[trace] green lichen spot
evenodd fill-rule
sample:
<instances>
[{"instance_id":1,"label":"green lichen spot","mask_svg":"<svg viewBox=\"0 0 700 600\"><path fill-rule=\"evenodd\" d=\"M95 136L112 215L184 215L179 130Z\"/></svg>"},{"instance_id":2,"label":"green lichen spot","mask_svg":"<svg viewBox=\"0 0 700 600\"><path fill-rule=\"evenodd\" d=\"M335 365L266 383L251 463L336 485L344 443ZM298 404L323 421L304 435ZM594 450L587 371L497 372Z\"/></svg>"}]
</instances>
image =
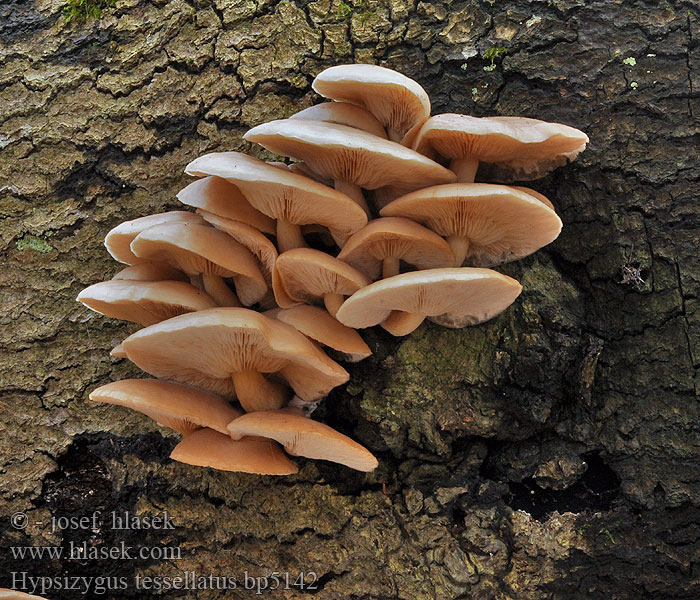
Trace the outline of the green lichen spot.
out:
<instances>
[{"instance_id":1,"label":"green lichen spot","mask_svg":"<svg viewBox=\"0 0 700 600\"><path fill-rule=\"evenodd\" d=\"M630 83L630 87L634 89L637 89L638 85L639 84L635 81L633 81Z\"/></svg>"},{"instance_id":2,"label":"green lichen spot","mask_svg":"<svg viewBox=\"0 0 700 600\"><path fill-rule=\"evenodd\" d=\"M336 18L339 20L346 21L350 20L353 13L353 7L346 3L341 0L338 4L336 12Z\"/></svg>"},{"instance_id":3,"label":"green lichen spot","mask_svg":"<svg viewBox=\"0 0 700 600\"><path fill-rule=\"evenodd\" d=\"M492 64L484 67L483 66L483 70L488 72L492 71L496 68L496 64Z\"/></svg>"},{"instance_id":4,"label":"green lichen spot","mask_svg":"<svg viewBox=\"0 0 700 600\"><path fill-rule=\"evenodd\" d=\"M496 58L498 58L508 53L508 49L505 47L491 47L486 50L482 55L485 60L490 60L492 64Z\"/></svg>"},{"instance_id":5,"label":"green lichen spot","mask_svg":"<svg viewBox=\"0 0 700 600\"><path fill-rule=\"evenodd\" d=\"M627 57L629 58L625 58L622 62L627 65L631 66L635 66L636 64L636 59L633 57Z\"/></svg>"},{"instance_id":6,"label":"green lichen spot","mask_svg":"<svg viewBox=\"0 0 700 600\"><path fill-rule=\"evenodd\" d=\"M42 253L47 253L52 251L53 247L44 240L34 236L26 235L15 242L18 250L22 251L27 249Z\"/></svg>"},{"instance_id":7,"label":"green lichen spot","mask_svg":"<svg viewBox=\"0 0 700 600\"><path fill-rule=\"evenodd\" d=\"M100 18L104 9L115 5L116 0L69 0L64 9L64 17L67 22L83 22L91 18Z\"/></svg>"}]
</instances>

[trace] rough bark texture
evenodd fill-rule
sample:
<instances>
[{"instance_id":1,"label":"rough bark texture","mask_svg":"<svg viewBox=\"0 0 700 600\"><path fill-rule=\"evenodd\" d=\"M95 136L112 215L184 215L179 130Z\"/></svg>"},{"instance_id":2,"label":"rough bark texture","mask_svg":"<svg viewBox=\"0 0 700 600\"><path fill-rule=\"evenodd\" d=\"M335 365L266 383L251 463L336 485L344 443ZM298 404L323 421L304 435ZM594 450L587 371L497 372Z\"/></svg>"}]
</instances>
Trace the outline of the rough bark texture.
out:
<instances>
[{"instance_id":1,"label":"rough bark texture","mask_svg":"<svg viewBox=\"0 0 700 600\"><path fill-rule=\"evenodd\" d=\"M700 352L700 9L696 2L594 0L472 2L200 0L120 0L97 20L66 24L62 0L8 0L0 8L0 241L2 245L0 358L2 424L0 498L0 586L9 586L11 570L36 575L128 576L129 588L107 597L152 597L134 588L134 575L263 575L271 571L317 573L317 598L409 599L696 598L700 595L700 413L698 399ZM325 66L354 61L387 65L419 80L433 99L434 112L519 115L572 124L587 131L592 143L579 160L533 185L553 200L565 224L561 237L548 249L502 270L523 282L525 292L512 308L485 326L454 331L427 324L399 341L376 329L366 336L374 357L350 367L351 383L328 397L319 417L369 446L380 458L380 468L369 477L324 463L299 460L299 476L277 479L211 472L167 460L176 438L135 413L87 402L90 389L138 373L127 361L111 360L107 351L135 328L91 314L73 301L79 290L119 270L101 245L105 232L122 220L178 206L174 194L187 183L182 167L208 150L243 150L264 155L240 140L246 128L312 105L311 78ZM180 561L14 560L8 546L64 544L86 540L96 547L162 545L181 547ZM166 509L177 525L174 531L51 530L47 519L117 510L146 516ZM168 592L171 598L249 598L250 590ZM7 516L26 511L30 525L23 530L11 527ZM296 598L304 593L294 589L264 592L268 598ZM77 598L77 592L49 592L49 598Z\"/></svg>"}]
</instances>

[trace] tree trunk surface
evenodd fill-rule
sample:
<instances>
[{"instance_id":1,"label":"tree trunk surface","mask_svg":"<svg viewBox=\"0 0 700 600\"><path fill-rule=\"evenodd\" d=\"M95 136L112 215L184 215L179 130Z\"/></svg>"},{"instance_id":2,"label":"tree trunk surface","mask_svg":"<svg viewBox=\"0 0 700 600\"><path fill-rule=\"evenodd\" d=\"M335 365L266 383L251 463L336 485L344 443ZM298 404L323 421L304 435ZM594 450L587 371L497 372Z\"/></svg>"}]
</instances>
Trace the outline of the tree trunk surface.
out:
<instances>
[{"instance_id":1,"label":"tree trunk surface","mask_svg":"<svg viewBox=\"0 0 700 600\"><path fill-rule=\"evenodd\" d=\"M119 0L98 18L67 22L62 0L8 0L0 8L0 241L2 245L0 355L2 434L0 438L0 586L31 590L31 577L51 578L46 598L110 597L251 598L253 578L279 573L260 594L267 598L449 599L700 598L700 405L697 400L700 342L700 8L696 2L584 0L478 2L198 0ZM565 226L552 246L500 270L523 283L523 294L508 311L482 326L450 331L426 321L414 334L396 340L377 327L363 334L374 354L348 369L352 379L328 397L316 415L372 449L380 467L368 476L330 463L298 459L299 475L277 479L194 468L168 460L178 437L137 413L89 402L88 395L97 385L141 374L126 360L110 359L109 350L138 327L100 317L74 302L79 290L120 270L102 246L105 232L123 220L179 207L174 195L189 182L182 169L191 159L211 151L236 150L270 156L241 140L248 127L287 116L318 101L309 84L322 67L349 62L369 62L397 69L421 83L432 98L433 114L518 115L574 125L590 135L589 148L573 163L530 185L552 200ZM110 519L128 512L139 517L167 515L175 528L117 530ZM100 597L96 578L86 597L68 587L67 576L112 577L112 590ZM16 547L63 547L63 556L19 557ZM132 550L117 560L90 553L122 544ZM177 577L206 577L181 590L163 588ZM58 518L94 517L97 522L51 522ZM87 554L67 556L85 541Z\"/></svg>"}]
</instances>

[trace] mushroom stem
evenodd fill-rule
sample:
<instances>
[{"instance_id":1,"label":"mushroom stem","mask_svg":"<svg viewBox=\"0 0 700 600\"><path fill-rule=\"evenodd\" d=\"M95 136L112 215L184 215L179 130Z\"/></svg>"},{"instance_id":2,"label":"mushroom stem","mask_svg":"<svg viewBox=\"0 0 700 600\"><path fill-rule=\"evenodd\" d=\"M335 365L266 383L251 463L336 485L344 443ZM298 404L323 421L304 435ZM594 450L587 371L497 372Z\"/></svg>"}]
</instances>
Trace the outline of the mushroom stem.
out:
<instances>
[{"instance_id":1,"label":"mushroom stem","mask_svg":"<svg viewBox=\"0 0 700 600\"><path fill-rule=\"evenodd\" d=\"M395 310L380 324L384 329L394 336L403 336L409 334L419 327L426 317L418 313L409 313L397 310Z\"/></svg>"},{"instance_id":2,"label":"mushroom stem","mask_svg":"<svg viewBox=\"0 0 700 600\"><path fill-rule=\"evenodd\" d=\"M470 157L459 159L452 159L450 163L449 167L457 176L458 182L467 183L472 183L474 182L479 163L478 159Z\"/></svg>"},{"instance_id":3,"label":"mushroom stem","mask_svg":"<svg viewBox=\"0 0 700 600\"><path fill-rule=\"evenodd\" d=\"M470 247L470 243L468 238L463 236L449 236L447 241L455 256L455 267L461 267L464 262Z\"/></svg>"},{"instance_id":4,"label":"mushroom stem","mask_svg":"<svg viewBox=\"0 0 700 600\"><path fill-rule=\"evenodd\" d=\"M307 247L300 226L292 223L283 219L278 219L276 223L277 240L280 253L291 249Z\"/></svg>"},{"instance_id":5,"label":"mushroom stem","mask_svg":"<svg viewBox=\"0 0 700 600\"><path fill-rule=\"evenodd\" d=\"M364 210L368 218L371 219L372 217L362 191L360 187L357 185L348 181L342 180L335 180L334 185L335 189L347 195Z\"/></svg>"},{"instance_id":6,"label":"mushroom stem","mask_svg":"<svg viewBox=\"0 0 700 600\"><path fill-rule=\"evenodd\" d=\"M265 295L259 302L261 310L268 310L278 308L278 306L273 293L272 289L269 289Z\"/></svg>"},{"instance_id":7,"label":"mushroom stem","mask_svg":"<svg viewBox=\"0 0 700 600\"><path fill-rule=\"evenodd\" d=\"M262 411L267 410L275 410L283 407L287 403L288 397L287 389L282 385L272 382L267 379L259 372L252 370L231 373L235 388L236 395L241 405L246 412Z\"/></svg>"},{"instance_id":8,"label":"mushroom stem","mask_svg":"<svg viewBox=\"0 0 700 600\"><path fill-rule=\"evenodd\" d=\"M324 304L329 314L335 318L337 312L345 301L343 294L328 293L323 296Z\"/></svg>"},{"instance_id":9,"label":"mushroom stem","mask_svg":"<svg viewBox=\"0 0 700 600\"><path fill-rule=\"evenodd\" d=\"M204 290L219 306L225 306L240 307L241 305L237 297L220 276L208 274L202 274L202 279Z\"/></svg>"},{"instance_id":10,"label":"mushroom stem","mask_svg":"<svg viewBox=\"0 0 700 600\"><path fill-rule=\"evenodd\" d=\"M382 278L384 279L400 274L400 259L395 257L388 257L383 259L382 268Z\"/></svg>"}]
</instances>

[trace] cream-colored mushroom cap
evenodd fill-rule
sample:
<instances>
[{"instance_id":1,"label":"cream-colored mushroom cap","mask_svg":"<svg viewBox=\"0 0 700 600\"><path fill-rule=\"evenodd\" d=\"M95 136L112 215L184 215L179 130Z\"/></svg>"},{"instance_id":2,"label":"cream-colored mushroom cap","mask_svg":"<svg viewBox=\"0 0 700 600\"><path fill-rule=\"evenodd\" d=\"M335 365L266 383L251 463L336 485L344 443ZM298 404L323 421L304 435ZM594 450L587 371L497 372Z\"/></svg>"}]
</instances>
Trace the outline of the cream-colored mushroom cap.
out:
<instances>
[{"instance_id":1,"label":"cream-colored mushroom cap","mask_svg":"<svg viewBox=\"0 0 700 600\"><path fill-rule=\"evenodd\" d=\"M291 455L336 462L360 471L371 471L378 466L377 459L365 448L356 442L326 425L287 409L252 413L242 416L232 421L228 426L229 435L235 440L248 436L258 436L274 439L284 446L285 450Z\"/></svg>"},{"instance_id":2,"label":"cream-colored mushroom cap","mask_svg":"<svg viewBox=\"0 0 700 600\"><path fill-rule=\"evenodd\" d=\"M129 359L151 375L196 386L230 398L237 396L246 411L279 408L289 399L286 388L262 375L276 373L291 386L303 400L313 400L324 397L336 386L346 382L349 376L345 370L329 358L313 343L292 327L248 309L223 307L182 315L141 330L122 342Z\"/></svg>"},{"instance_id":3,"label":"cream-colored mushroom cap","mask_svg":"<svg viewBox=\"0 0 700 600\"><path fill-rule=\"evenodd\" d=\"M275 225L273 219L253 208L245 197L235 185L220 177L208 176L193 182L179 192L176 197L184 204L229 219L241 222L253 227L262 232L271 234L275 234Z\"/></svg>"},{"instance_id":4,"label":"cream-colored mushroom cap","mask_svg":"<svg viewBox=\"0 0 700 600\"><path fill-rule=\"evenodd\" d=\"M116 358L127 358L127 355L121 343L120 341L120 343L113 347L111 351L110 352L110 356Z\"/></svg>"},{"instance_id":5,"label":"cream-colored mushroom cap","mask_svg":"<svg viewBox=\"0 0 700 600\"><path fill-rule=\"evenodd\" d=\"M209 467L220 470L265 475L290 475L298 472L297 466L287 458L277 444L271 440L246 438L239 441L232 440L229 436L210 429L200 429L189 434L173 449L170 458L186 464L203 467Z\"/></svg>"},{"instance_id":6,"label":"cream-colored mushroom cap","mask_svg":"<svg viewBox=\"0 0 700 600\"><path fill-rule=\"evenodd\" d=\"M447 238L455 254L457 265L461 265L467 257L475 266L494 266L527 256L557 238L562 228L562 222L553 210L532 195L508 186L491 184L459 183L432 187L413 192L395 200L380 211L382 216L401 216L420 222L435 232Z\"/></svg>"},{"instance_id":7,"label":"cream-colored mushroom cap","mask_svg":"<svg viewBox=\"0 0 700 600\"><path fill-rule=\"evenodd\" d=\"M530 188L523 186L511 186L517 190L526 193L534 197L541 202L553 210L555 210L553 203L545 196L539 192Z\"/></svg>"},{"instance_id":8,"label":"cream-colored mushroom cap","mask_svg":"<svg viewBox=\"0 0 700 600\"><path fill-rule=\"evenodd\" d=\"M338 320L349 327L364 328L381 323L392 335L405 335L417 328L426 316L441 316L444 323L453 323L457 326L474 325L492 318L507 308L520 294L522 287L516 280L491 270L465 267L433 269L402 274L373 283L348 298L337 313Z\"/></svg>"},{"instance_id":9,"label":"cream-colored mushroom cap","mask_svg":"<svg viewBox=\"0 0 700 600\"><path fill-rule=\"evenodd\" d=\"M477 166L472 161L488 163L492 175L501 181L528 180L536 179L571 160L584 150L588 141L587 135L579 130L566 125L519 117L491 117L481 118L455 114L445 114L432 117L425 123L415 137L412 148L434 159L439 155L459 162L450 165L460 177L460 181L471 182Z\"/></svg>"},{"instance_id":10,"label":"cream-colored mushroom cap","mask_svg":"<svg viewBox=\"0 0 700 600\"><path fill-rule=\"evenodd\" d=\"M224 285L220 278L233 278L241 302L245 305L250 305L260 300L266 294L267 286L254 257L249 250L234 240L227 234L207 225L174 223L152 227L139 234L131 244L132 252L139 257L167 263L182 270L191 276L203 274L205 291L221 304L218 288L211 282L217 282L219 286ZM245 282L245 286L238 286L239 278Z\"/></svg>"},{"instance_id":11,"label":"cream-colored mushroom cap","mask_svg":"<svg viewBox=\"0 0 700 600\"><path fill-rule=\"evenodd\" d=\"M353 104L342 102L326 102L305 109L291 116L292 119L303 119L330 122L360 129L383 139L387 139L386 131L379 121L369 112L361 107Z\"/></svg>"},{"instance_id":12,"label":"cream-colored mushroom cap","mask_svg":"<svg viewBox=\"0 0 700 600\"><path fill-rule=\"evenodd\" d=\"M382 139L351 127L332 123L297 119L286 119L261 124L245 133L244 139L258 143L272 152L302 160L314 171L337 181L346 181L366 189L375 189L383 186L395 184L418 187L451 182L456 178L454 174L437 163L418 153L397 143Z\"/></svg>"},{"instance_id":13,"label":"cream-colored mushroom cap","mask_svg":"<svg viewBox=\"0 0 700 600\"><path fill-rule=\"evenodd\" d=\"M208 427L225 434L228 423L242 415L242 411L235 409L223 398L215 394L177 383L152 379L128 379L110 383L96 389L89 396L91 400L123 406L145 414L162 426L168 427L185 435L202 427Z\"/></svg>"},{"instance_id":14,"label":"cream-colored mushroom cap","mask_svg":"<svg viewBox=\"0 0 700 600\"><path fill-rule=\"evenodd\" d=\"M187 275L181 271L165 263L146 261L124 268L111 278L115 280L148 281L163 281L167 280L176 281L189 281Z\"/></svg>"},{"instance_id":15,"label":"cream-colored mushroom cap","mask_svg":"<svg viewBox=\"0 0 700 600\"><path fill-rule=\"evenodd\" d=\"M311 85L315 91L325 97L358 105L371 112L387 130L390 139L399 142L408 130L429 118L431 110L430 100L427 93L417 82L393 70L373 65L353 64L331 67L321 72Z\"/></svg>"},{"instance_id":16,"label":"cream-colored mushroom cap","mask_svg":"<svg viewBox=\"0 0 700 600\"><path fill-rule=\"evenodd\" d=\"M322 308L306 305L298 305L290 308L274 310L271 316L293 327L311 339L338 352L344 361L357 362L371 355L371 350L356 331L343 325Z\"/></svg>"},{"instance_id":17,"label":"cream-colored mushroom cap","mask_svg":"<svg viewBox=\"0 0 700 600\"><path fill-rule=\"evenodd\" d=\"M147 260L134 255L130 248L130 244L138 234L153 226L168 223L181 223L200 224L204 222L202 218L194 213L185 211L171 211L164 213L149 215L124 222L114 228L106 235L104 244L111 256L117 261L128 264L133 264Z\"/></svg>"},{"instance_id":18,"label":"cream-colored mushroom cap","mask_svg":"<svg viewBox=\"0 0 700 600\"><path fill-rule=\"evenodd\" d=\"M246 247L256 258L261 272L269 288L272 289L272 274L278 253L273 243L258 230L244 223L219 216L200 209L199 214L209 223L219 230L223 231L229 235L237 242Z\"/></svg>"},{"instance_id":19,"label":"cream-colored mushroom cap","mask_svg":"<svg viewBox=\"0 0 700 600\"><path fill-rule=\"evenodd\" d=\"M7 589L0 589L0 600L46 600L45 598L34 595L31 595L23 592Z\"/></svg>"},{"instance_id":20,"label":"cream-colored mushroom cap","mask_svg":"<svg viewBox=\"0 0 700 600\"><path fill-rule=\"evenodd\" d=\"M268 216L277 220L277 234L280 251L305 244L297 226L307 224L318 224L329 228L334 237L343 240L366 224L367 220L366 214L345 194L298 174L271 165L242 153L229 152L208 154L195 160L187 166L186 172L193 175L217 175L236 185L255 208ZM298 119L297 124L306 122Z\"/></svg>"},{"instance_id":21,"label":"cream-colored mushroom cap","mask_svg":"<svg viewBox=\"0 0 700 600\"><path fill-rule=\"evenodd\" d=\"M425 269L455 266L455 256L445 240L432 231L408 219L393 217L386 217L374 220L349 238L337 258L360 270L373 280L384 278L399 274L400 261L402 260L420 269Z\"/></svg>"},{"instance_id":22,"label":"cream-colored mushroom cap","mask_svg":"<svg viewBox=\"0 0 700 600\"><path fill-rule=\"evenodd\" d=\"M295 303L324 304L333 317L345 298L353 293L372 282L368 277L353 267L321 251L305 248L297 248L280 254L275 265L274 291L280 306L284 308L289 307L288 299Z\"/></svg>"},{"instance_id":23,"label":"cream-colored mushroom cap","mask_svg":"<svg viewBox=\"0 0 700 600\"><path fill-rule=\"evenodd\" d=\"M76 299L90 309L108 317L138 323L144 326L148 326L181 314L216 307L216 302L205 293L188 283L177 281L145 281L111 280L92 285L80 292Z\"/></svg>"}]
</instances>

